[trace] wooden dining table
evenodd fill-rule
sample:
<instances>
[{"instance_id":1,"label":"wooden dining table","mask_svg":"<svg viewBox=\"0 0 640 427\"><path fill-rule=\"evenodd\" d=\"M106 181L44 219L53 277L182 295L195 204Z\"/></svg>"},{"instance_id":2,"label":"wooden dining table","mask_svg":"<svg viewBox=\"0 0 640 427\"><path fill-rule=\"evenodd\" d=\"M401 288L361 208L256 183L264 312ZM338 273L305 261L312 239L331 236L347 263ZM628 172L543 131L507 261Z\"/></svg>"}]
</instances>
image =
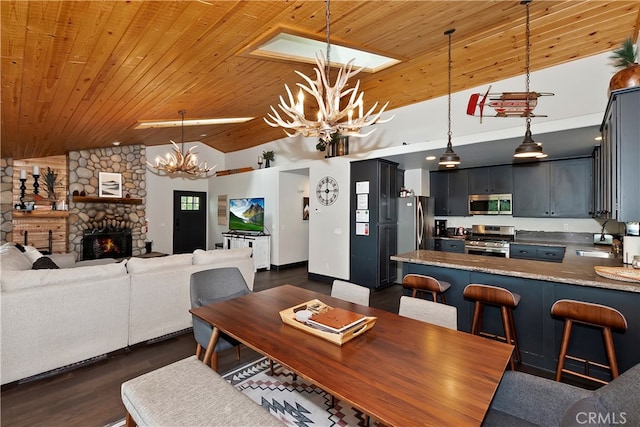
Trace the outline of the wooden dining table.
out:
<instances>
[{"instance_id":1,"label":"wooden dining table","mask_svg":"<svg viewBox=\"0 0 640 427\"><path fill-rule=\"evenodd\" d=\"M385 424L393 426L421 425L456 426L481 424L512 353L513 346L500 342L415 320L377 309L351 303L309 290L290 285L284 285L237 298L192 309L192 314L214 326L213 341L221 331L310 381L337 398L346 402ZM342 345L335 344L282 322L279 312L317 298L329 306L342 308L377 318L374 327Z\"/></svg>"}]
</instances>

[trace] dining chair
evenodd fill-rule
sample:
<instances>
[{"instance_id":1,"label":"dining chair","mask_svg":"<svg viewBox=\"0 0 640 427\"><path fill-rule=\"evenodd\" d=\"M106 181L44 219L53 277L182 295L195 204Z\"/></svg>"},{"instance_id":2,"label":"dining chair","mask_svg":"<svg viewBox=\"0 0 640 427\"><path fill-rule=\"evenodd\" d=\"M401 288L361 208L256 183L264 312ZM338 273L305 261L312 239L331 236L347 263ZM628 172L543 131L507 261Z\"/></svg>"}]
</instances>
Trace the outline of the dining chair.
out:
<instances>
[{"instance_id":1,"label":"dining chair","mask_svg":"<svg viewBox=\"0 0 640 427\"><path fill-rule=\"evenodd\" d=\"M191 307L194 308L207 305L212 303L231 299L251 293L238 267L226 267L200 271L192 274L190 280ZM194 336L197 344L196 349L196 355L199 359L204 348L205 354L214 327L192 315ZM202 360L205 364L210 365L212 369L217 370L218 352L237 346L239 357L239 341L221 333L210 360Z\"/></svg>"},{"instance_id":2,"label":"dining chair","mask_svg":"<svg viewBox=\"0 0 640 427\"><path fill-rule=\"evenodd\" d=\"M370 296L370 289L353 283L340 280L334 280L332 285L331 296L337 298L360 305L369 306Z\"/></svg>"},{"instance_id":3,"label":"dining chair","mask_svg":"<svg viewBox=\"0 0 640 427\"><path fill-rule=\"evenodd\" d=\"M399 315L422 321L455 330L457 329L457 309L456 307L434 302L428 300L406 296L400 296Z\"/></svg>"}]
</instances>

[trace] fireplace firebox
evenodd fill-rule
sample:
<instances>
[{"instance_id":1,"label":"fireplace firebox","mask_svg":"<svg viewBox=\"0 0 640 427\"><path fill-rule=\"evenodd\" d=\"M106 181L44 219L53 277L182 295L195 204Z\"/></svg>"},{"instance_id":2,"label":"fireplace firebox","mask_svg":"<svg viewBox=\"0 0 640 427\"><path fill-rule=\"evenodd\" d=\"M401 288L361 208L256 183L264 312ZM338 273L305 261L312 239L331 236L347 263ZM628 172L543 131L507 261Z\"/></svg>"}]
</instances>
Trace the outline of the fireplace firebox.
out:
<instances>
[{"instance_id":1,"label":"fireplace firebox","mask_svg":"<svg viewBox=\"0 0 640 427\"><path fill-rule=\"evenodd\" d=\"M122 258L132 256L132 237L130 229L120 229L98 230L86 230L83 234L83 240L82 244L83 248L83 260L88 260L104 258Z\"/></svg>"}]
</instances>

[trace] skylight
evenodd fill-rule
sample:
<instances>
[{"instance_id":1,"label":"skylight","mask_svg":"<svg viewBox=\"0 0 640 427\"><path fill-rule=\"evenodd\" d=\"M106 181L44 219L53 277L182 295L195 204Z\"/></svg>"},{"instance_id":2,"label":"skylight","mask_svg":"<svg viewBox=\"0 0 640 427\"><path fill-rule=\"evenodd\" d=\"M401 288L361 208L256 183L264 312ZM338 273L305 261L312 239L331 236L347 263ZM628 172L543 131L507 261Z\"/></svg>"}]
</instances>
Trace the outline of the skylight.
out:
<instances>
[{"instance_id":1,"label":"skylight","mask_svg":"<svg viewBox=\"0 0 640 427\"><path fill-rule=\"evenodd\" d=\"M326 53L326 42L283 32L280 32L260 45L256 49L251 50L249 54L266 58L277 59L309 63L315 64L315 55L319 52ZM350 60L355 58L355 67L365 67L362 71L374 73L400 62L400 60L393 58L369 52L339 45L332 40L330 54L331 63L335 65L341 66L345 64Z\"/></svg>"}]
</instances>

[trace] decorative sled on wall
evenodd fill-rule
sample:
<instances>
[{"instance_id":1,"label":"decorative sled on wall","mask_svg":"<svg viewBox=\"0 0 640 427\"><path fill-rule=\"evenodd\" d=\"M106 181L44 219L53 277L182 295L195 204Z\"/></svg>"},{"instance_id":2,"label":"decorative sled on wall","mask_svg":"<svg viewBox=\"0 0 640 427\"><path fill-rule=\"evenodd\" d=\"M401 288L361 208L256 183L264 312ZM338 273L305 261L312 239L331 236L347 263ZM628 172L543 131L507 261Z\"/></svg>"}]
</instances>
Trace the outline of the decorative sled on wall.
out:
<instances>
[{"instance_id":1,"label":"decorative sled on wall","mask_svg":"<svg viewBox=\"0 0 640 427\"><path fill-rule=\"evenodd\" d=\"M530 92L527 98L527 92L512 92L490 93L491 85L484 95L478 93L472 94L469 100L467 108L467 115L479 116L481 122L484 115L484 109L486 105L494 109L496 117L546 117L546 115L537 115L532 113L537 105L538 98L544 96L553 96L553 93Z\"/></svg>"}]
</instances>

